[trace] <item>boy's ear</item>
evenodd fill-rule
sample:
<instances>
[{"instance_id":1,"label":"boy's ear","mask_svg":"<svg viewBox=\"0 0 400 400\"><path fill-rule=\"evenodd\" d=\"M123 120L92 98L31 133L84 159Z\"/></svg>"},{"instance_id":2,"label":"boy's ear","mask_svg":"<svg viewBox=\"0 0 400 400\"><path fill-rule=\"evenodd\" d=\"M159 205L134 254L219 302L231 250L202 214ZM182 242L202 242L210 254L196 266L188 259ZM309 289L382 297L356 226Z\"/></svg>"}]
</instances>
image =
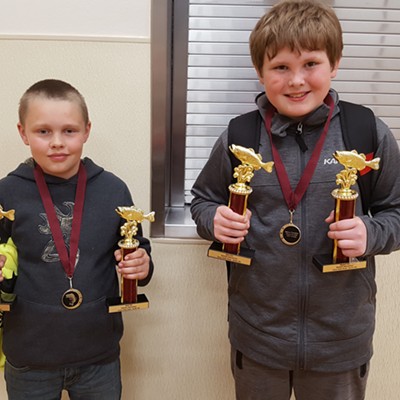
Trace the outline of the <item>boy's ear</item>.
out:
<instances>
[{"instance_id":1,"label":"boy's ear","mask_svg":"<svg viewBox=\"0 0 400 400\"><path fill-rule=\"evenodd\" d=\"M259 68L255 68L259 81L263 86L264 84L264 80L262 74L258 69Z\"/></svg>"},{"instance_id":2,"label":"boy's ear","mask_svg":"<svg viewBox=\"0 0 400 400\"><path fill-rule=\"evenodd\" d=\"M26 137L24 126L19 122L17 125L18 130L21 138L25 145L29 145L29 142L27 136Z\"/></svg>"},{"instance_id":3,"label":"boy's ear","mask_svg":"<svg viewBox=\"0 0 400 400\"><path fill-rule=\"evenodd\" d=\"M86 126L85 131L85 138L84 143L85 141L85 144L88 139L90 135L91 127L91 122L89 121Z\"/></svg>"},{"instance_id":4,"label":"boy's ear","mask_svg":"<svg viewBox=\"0 0 400 400\"><path fill-rule=\"evenodd\" d=\"M337 74L339 67L339 66L341 59L339 59L332 68L331 73L331 78L335 78Z\"/></svg>"}]
</instances>

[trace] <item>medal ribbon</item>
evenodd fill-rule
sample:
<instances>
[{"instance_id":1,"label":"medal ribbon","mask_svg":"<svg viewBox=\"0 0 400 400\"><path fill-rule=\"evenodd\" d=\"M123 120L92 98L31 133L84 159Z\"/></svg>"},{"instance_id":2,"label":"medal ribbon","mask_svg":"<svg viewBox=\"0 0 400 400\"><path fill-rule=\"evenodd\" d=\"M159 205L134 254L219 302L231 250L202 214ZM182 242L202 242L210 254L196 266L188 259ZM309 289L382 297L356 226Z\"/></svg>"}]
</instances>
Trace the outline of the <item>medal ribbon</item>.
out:
<instances>
[{"instance_id":1,"label":"medal ribbon","mask_svg":"<svg viewBox=\"0 0 400 400\"><path fill-rule=\"evenodd\" d=\"M329 94L324 101L330 108L329 114L322 133L296 187L295 191L292 190L287 172L279 154L278 150L274 144L271 131L272 117L276 111L274 107L270 107L266 113L265 124L266 130L269 136L277 175L284 197L290 211L293 212L301 200L308 187L318 162L323 146L329 127L334 107L334 101Z\"/></svg>"},{"instance_id":2,"label":"medal ribbon","mask_svg":"<svg viewBox=\"0 0 400 400\"><path fill-rule=\"evenodd\" d=\"M51 231L60 260L68 278L71 279L74 273L76 257L77 256L81 225L86 187L87 177L86 171L82 161L79 166L78 177L78 181L75 198L75 202L73 214L72 225L70 240L70 251L68 256L67 247L64 240L59 221L58 221L49 190L44 178L43 172L40 166L36 164L34 171L34 176L48 218Z\"/></svg>"}]
</instances>

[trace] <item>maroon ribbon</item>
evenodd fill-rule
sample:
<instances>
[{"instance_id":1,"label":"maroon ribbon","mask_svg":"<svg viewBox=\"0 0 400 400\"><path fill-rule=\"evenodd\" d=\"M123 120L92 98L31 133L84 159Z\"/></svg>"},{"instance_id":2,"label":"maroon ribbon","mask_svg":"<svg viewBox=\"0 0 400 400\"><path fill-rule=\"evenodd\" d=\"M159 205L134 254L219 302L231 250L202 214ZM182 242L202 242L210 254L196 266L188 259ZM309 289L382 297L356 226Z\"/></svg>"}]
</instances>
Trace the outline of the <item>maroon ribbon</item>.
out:
<instances>
[{"instance_id":1,"label":"maroon ribbon","mask_svg":"<svg viewBox=\"0 0 400 400\"><path fill-rule=\"evenodd\" d=\"M273 142L271 130L272 118L276 110L274 107L269 107L266 113L265 126L270 139L272 152L275 164L276 173L286 202L290 211L294 211L304 195L308 187L313 175L319 159L323 146L329 127L334 107L334 101L329 94L324 101L330 108L329 114L322 133L296 187L295 191L292 190L287 172L276 147Z\"/></svg>"},{"instance_id":2,"label":"maroon ribbon","mask_svg":"<svg viewBox=\"0 0 400 400\"><path fill-rule=\"evenodd\" d=\"M37 164L34 170L34 176L48 219L54 242L62 264L68 278L71 279L74 273L76 259L78 248L83 210L86 187L87 177L86 171L82 161L79 166L78 177L78 182L75 197L75 202L73 214L70 242L69 246L70 250L68 255L67 247L64 240L59 221L58 221L51 196L42 171L41 167Z\"/></svg>"}]
</instances>

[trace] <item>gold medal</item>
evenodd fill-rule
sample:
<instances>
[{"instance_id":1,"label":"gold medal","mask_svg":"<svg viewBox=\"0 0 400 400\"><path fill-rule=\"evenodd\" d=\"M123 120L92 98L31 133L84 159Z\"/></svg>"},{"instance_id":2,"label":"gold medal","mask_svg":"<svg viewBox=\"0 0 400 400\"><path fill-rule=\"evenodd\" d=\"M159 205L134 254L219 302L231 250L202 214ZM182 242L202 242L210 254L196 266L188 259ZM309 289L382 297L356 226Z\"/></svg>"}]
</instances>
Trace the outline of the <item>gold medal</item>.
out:
<instances>
[{"instance_id":1,"label":"gold medal","mask_svg":"<svg viewBox=\"0 0 400 400\"><path fill-rule=\"evenodd\" d=\"M295 225L291 223L290 223L283 226L280 231L280 238L283 243L290 246L295 245L300 242L301 236L301 232L299 228Z\"/></svg>"},{"instance_id":2,"label":"gold medal","mask_svg":"<svg viewBox=\"0 0 400 400\"><path fill-rule=\"evenodd\" d=\"M301 232L299 228L299 227L294 224L293 223L293 215L294 211L289 211L290 213L290 219L289 223L284 225L280 230L280 233L279 233L281 241L285 244L291 246L295 245L300 242L301 238Z\"/></svg>"},{"instance_id":3,"label":"gold medal","mask_svg":"<svg viewBox=\"0 0 400 400\"><path fill-rule=\"evenodd\" d=\"M70 284L70 288L66 291L63 294L61 300L62 305L66 308L70 310L78 308L82 303L83 298L82 293L78 290L73 288L72 281L72 277L68 277L68 279Z\"/></svg>"},{"instance_id":4,"label":"gold medal","mask_svg":"<svg viewBox=\"0 0 400 400\"><path fill-rule=\"evenodd\" d=\"M78 308L82 303L82 299L83 299L82 293L78 290L73 288L71 288L66 291L63 293L61 301L63 306L68 309L70 310Z\"/></svg>"}]
</instances>

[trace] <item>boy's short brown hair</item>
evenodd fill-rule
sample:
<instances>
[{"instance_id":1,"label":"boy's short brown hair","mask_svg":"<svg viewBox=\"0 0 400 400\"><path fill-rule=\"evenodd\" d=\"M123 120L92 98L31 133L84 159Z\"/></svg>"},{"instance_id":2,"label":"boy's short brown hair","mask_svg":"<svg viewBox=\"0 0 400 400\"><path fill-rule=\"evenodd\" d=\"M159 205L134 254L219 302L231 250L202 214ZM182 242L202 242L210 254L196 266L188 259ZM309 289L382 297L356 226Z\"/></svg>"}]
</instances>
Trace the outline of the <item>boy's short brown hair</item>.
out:
<instances>
[{"instance_id":1,"label":"boy's short brown hair","mask_svg":"<svg viewBox=\"0 0 400 400\"><path fill-rule=\"evenodd\" d=\"M257 23L250 36L250 51L254 67L261 74L265 55L270 59L274 58L281 49L287 48L293 51L300 52L304 50L310 51L321 50L325 51L332 67L340 60L343 48L342 31L340 23L333 9L320 1L314 0L283 0L274 5Z\"/></svg>"},{"instance_id":2,"label":"boy's short brown hair","mask_svg":"<svg viewBox=\"0 0 400 400\"><path fill-rule=\"evenodd\" d=\"M40 97L48 99L65 100L73 102L77 102L81 109L83 119L86 125L89 123L89 118L88 109L84 98L77 89L68 83L57 79L46 79L37 82L27 89L20 100L18 112L19 117L19 121L23 126L28 110L29 100L35 97Z\"/></svg>"}]
</instances>

